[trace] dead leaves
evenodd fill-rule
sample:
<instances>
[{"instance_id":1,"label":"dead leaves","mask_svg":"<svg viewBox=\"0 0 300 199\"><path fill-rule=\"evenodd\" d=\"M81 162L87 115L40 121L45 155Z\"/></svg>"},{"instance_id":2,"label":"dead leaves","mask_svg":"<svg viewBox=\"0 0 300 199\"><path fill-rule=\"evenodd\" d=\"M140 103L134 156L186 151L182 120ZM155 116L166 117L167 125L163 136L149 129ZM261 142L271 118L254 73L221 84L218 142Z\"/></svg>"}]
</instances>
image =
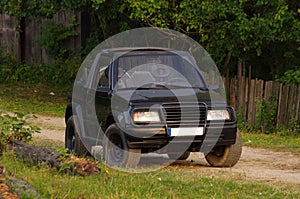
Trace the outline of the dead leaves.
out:
<instances>
[{"instance_id":1,"label":"dead leaves","mask_svg":"<svg viewBox=\"0 0 300 199\"><path fill-rule=\"evenodd\" d=\"M2 166L0 166L0 198L3 199L19 199L20 197L9 188L11 187L9 187L4 183L6 179L5 176L5 168Z\"/></svg>"}]
</instances>

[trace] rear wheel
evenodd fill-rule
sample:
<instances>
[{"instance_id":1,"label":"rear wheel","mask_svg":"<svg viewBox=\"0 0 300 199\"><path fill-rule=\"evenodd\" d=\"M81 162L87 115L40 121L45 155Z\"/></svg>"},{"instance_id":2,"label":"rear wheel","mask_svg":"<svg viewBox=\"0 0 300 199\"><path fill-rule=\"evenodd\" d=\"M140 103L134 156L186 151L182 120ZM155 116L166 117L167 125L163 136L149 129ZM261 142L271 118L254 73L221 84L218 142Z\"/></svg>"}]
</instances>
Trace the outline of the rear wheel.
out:
<instances>
[{"instance_id":1,"label":"rear wheel","mask_svg":"<svg viewBox=\"0 0 300 199\"><path fill-rule=\"evenodd\" d=\"M214 148L213 149L209 154L205 157L207 161L211 166L218 167L231 167L235 165L238 161L240 158L242 151L242 141L241 136L239 131L237 131L236 142L235 144L228 146L218 146Z\"/></svg>"},{"instance_id":2,"label":"rear wheel","mask_svg":"<svg viewBox=\"0 0 300 199\"><path fill-rule=\"evenodd\" d=\"M78 133L75 127L73 115L67 121L65 135L65 146L68 150L69 153L73 152L78 156L84 156L88 154L88 151L82 142Z\"/></svg>"},{"instance_id":3,"label":"rear wheel","mask_svg":"<svg viewBox=\"0 0 300 199\"><path fill-rule=\"evenodd\" d=\"M169 153L168 156L170 159L175 160L185 160L189 157L190 153L189 151L185 151L183 154L179 153L180 154L176 153Z\"/></svg>"},{"instance_id":4,"label":"rear wheel","mask_svg":"<svg viewBox=\"0 0 300 199\"><path fill-rule=\"evenodd\" d=\"M126 138L124 134L116 125L117 124L113 124L109 126L109 127L106 131L103 139L104 159L107 165L114 167L133 168L134 168L138 165L141 155L141 149L132 149L128 147Z\"/></svg>"}]
</instances>

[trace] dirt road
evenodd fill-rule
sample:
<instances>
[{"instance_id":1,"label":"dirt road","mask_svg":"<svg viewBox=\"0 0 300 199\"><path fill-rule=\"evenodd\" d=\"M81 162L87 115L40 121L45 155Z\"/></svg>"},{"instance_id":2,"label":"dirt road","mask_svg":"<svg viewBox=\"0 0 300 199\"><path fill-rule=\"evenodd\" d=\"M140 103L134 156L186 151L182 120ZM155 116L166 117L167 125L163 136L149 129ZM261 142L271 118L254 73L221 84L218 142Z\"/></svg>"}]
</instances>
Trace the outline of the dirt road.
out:
<instances>
[{"instance_id":1,"label":"dirt road","mask_svg":"<svg viewBox=\"0 0 300 199\"><path fill-rule=\"evenodd\" d=\"M208 175L212 177L225 176L230 176L237 177L243 180L258 180L270 182L290 184L300 188L300 154L295 154L287 152L277 152L269 150L257 148L243 147L242 156L238 164L231 168L212 168L207 164L203 155L199 153L194 153L185 161L178 161L171 165L169 169L186 169L188 173L190 170L193 174L198 173ZM41 134L35 136L45 139L49 139L64 142L64 133L65 127L64 118L39 116L33 123L42 128ZM194 172L195 170L200 172Z\"/></svg>"}]
</instances>

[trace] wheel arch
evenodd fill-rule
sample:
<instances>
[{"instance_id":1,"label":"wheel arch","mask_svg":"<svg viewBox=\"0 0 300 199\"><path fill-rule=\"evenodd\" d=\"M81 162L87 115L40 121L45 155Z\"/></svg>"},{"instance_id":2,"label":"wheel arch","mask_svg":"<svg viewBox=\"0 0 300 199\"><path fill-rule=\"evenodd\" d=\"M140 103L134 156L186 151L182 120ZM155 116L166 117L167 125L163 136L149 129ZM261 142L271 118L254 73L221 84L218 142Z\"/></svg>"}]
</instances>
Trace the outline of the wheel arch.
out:
<instances>
[{"instance_id":1,"label":"wheel arch","mask_svg":"<svg viewBox=\"0 0 300 199\"><path fill-rule=\"evenodd\" d=\"M109 114L106 119L105 128L105 130L111 125L115 123L115 122L114 118L112 114Z\"/></svg>"},{"instance_id":2,"label":"wheel arch","mask_svg":"<svg viewBox=\"0 0 300 199\"><path fill-rule=\"evenodd\" d=\"M72 107L73 106L69 104L69 106L68 104L65 112L65 123L66 125L68 120L73 114Z\"/></svg>"}]
</instances>

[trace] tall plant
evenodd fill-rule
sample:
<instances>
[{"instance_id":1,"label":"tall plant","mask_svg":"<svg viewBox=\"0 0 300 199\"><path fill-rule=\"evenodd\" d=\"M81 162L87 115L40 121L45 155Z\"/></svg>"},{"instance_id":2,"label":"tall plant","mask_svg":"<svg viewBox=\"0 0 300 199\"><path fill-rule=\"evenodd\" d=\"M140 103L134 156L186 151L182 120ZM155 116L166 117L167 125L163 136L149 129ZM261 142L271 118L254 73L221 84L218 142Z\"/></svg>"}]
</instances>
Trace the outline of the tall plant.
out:
<instances>
[{"instance_id":1,"label":"tall plant","mask_svg":"<svg viewBox=\"0 0 300 199\"><path fill-rule=\"evenodd\" d=\"M14 112L14 114L9 114L5 112L2 110L0 110L0 145L4 146L7 142L9 139L24 141L29 141L32 139L33 133L40 133L40 128L36 126L32 126L28 121L28 119L35 118L36 118L36 116L22 113L18 112Z\"/></svg>"}]
</instances>

